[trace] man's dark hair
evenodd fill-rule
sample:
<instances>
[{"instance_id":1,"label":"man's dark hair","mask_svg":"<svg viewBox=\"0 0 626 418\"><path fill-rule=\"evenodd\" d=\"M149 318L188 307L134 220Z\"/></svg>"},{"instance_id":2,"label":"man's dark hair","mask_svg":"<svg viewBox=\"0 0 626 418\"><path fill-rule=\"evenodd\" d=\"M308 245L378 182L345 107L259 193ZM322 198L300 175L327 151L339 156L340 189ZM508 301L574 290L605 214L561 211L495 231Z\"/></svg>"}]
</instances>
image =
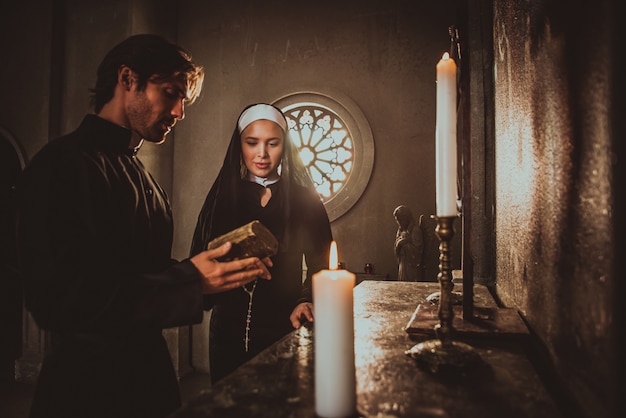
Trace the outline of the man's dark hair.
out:
<instances>
[{"instance_id":1,"label":"man's dark hair","mask_svg":"<svg viewBox=\"0 0 626 418\"><path fill-rule=\"evenodd\" d=\"M137 74L138 89L144 90L148 81L162 81L172 78L182 78L188 85L188 96L189 104L193 103L200 93L204 76L204 69L191 61L191 55L181 47L168 41L160 36L149 34L141 34L129 37L117 45L108 52L98 67L96 84L94 88L89 90L92 94L91 103L96 113L99 113L103 106L112 99L118 79L118 70L123 65L127 66Z\"/></svg>"}]
</instances>

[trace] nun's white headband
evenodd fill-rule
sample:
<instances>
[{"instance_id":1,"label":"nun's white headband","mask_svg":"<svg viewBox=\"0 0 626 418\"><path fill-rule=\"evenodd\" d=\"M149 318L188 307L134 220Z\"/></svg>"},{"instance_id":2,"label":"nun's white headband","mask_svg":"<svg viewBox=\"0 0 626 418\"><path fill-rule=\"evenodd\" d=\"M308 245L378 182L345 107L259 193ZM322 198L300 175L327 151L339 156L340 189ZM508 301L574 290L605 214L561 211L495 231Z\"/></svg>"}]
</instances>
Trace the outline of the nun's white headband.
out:
<instances>
[{"instance_id":1,"label":"nun's white headband","mask_svg":"<svg viewBox=\"0 0 626 418\"><path fill-rule=\"evenodd\" d=\"M239 118L238 123L239 134L250 124L258 120L269 120L274 122L280 126L285 132L287 129L287 124L285 118L277 109L270 105L266 104L256 104L246 109Z\"/></svg>"}]
</instances>

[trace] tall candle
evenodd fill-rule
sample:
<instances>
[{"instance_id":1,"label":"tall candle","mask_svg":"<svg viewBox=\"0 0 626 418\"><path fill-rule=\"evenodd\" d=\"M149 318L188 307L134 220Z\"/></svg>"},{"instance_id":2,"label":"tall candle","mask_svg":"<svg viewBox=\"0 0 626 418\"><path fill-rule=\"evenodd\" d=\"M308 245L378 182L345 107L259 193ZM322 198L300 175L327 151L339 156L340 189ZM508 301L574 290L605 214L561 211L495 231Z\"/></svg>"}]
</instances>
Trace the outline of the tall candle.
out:
<instances>
[{"instance_id":1,"label":"tall candle","mask_svg":"<svg viewBox=\"0 0 626 418\"><path fill-rule=\"evenodd\" d=\"M458 216L457 201L457 141L456 137L457 129L457 68L455 63L446 52L436 66L437 101L436 108L436 191L437 217Z\"/></svg>"},{"instance_id":2,"label":"tall candle","mask_svg":"<svg viewBox=\"0 0 626 418\"><path fill-rule=\"evenodd\" d=\"M315 311L314 342L315 358L315 404L317 416L327 418L351 417L356 412L356 389L354 343L353 294L353 289L355 285L355 275L348 271L338 269L338 258L336 244L333 240L330 250L329 270L322 270L312 276L313 296Z\"/></svg>"}]
</instances>

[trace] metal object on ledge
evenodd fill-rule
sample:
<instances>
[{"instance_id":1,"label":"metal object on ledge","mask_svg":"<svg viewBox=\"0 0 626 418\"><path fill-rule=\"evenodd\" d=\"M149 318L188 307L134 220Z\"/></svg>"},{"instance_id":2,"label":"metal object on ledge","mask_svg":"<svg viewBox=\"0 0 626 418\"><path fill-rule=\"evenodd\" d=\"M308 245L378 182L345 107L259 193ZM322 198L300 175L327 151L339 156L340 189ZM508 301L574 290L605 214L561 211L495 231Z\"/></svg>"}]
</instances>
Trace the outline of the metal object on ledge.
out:
<instances>
[{"instance_id":1,"label":"metal object on ledge","mask_svg":"<svg viewBox=\"0 0 626 418\"><path fill-rule=\"evenodd\" d=\"M452 273L450 263L450 242L454 234L454 223L455 217L436 217L437 221L436 234L440 240L439 251L439 270L438 279L440 287L440 299L438 309L439 324L435 326L436 339L421 342L404 352L433 373L455 371L459 369L468 369L481 364L482 360L474 348L465 343L453 340L454 329L453 324L454 313L452 299Z\"/></svg>"},{"instance_id":2,"label":"metal object on ledge","mask_svg":"<svg viewBox=\"0 0 626 418\"><path fill-rule=\"evenodd\" d=\"M452 305L463 305L463 297L462 293L452 291L450 295ZM429 302L434 305L438 305L440 300L440 293L441 292L437 291L429 295L426 299Z\"/></svg>"}]
</instances>

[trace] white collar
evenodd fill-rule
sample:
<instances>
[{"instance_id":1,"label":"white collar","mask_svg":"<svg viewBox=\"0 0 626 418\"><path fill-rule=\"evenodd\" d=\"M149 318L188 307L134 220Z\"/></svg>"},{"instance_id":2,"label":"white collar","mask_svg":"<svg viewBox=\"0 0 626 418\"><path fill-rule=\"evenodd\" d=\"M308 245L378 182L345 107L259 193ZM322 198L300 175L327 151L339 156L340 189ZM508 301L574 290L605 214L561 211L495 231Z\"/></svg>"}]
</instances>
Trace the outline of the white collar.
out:
<instances>
[{"instance_id":1,"label":"white collar","mask_svg":"<svg viewBox=\"0 0 626 418\"><path fill-rule=\"evenodd\" d=\"M257 183L258 184L264 187L267 187L279 181L280 180L280 176L276 174L272 177L263 178L261 177L256 176L251 173L248 172L247 177L246 175L246 180Z\"/></svg>"}]
</instances>

